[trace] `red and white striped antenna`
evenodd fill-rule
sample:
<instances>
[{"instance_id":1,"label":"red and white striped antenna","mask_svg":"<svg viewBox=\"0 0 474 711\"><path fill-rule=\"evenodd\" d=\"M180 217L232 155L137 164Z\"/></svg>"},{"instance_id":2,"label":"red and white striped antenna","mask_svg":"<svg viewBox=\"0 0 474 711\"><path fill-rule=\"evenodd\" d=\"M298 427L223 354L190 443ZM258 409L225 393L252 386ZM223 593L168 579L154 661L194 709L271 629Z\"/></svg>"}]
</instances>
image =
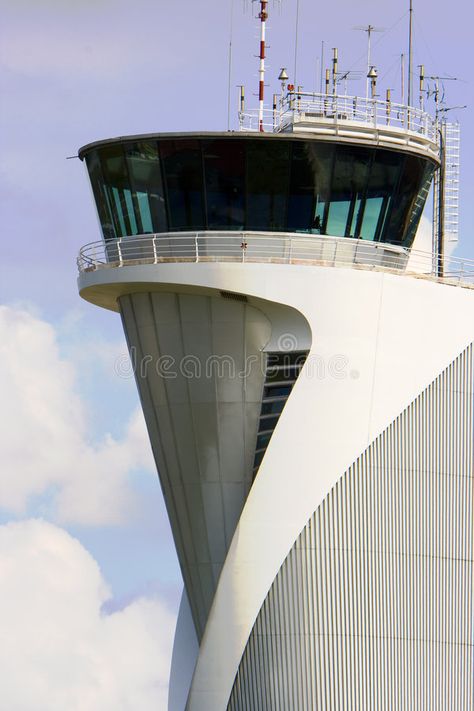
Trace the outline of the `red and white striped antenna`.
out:
<instances>
[{"instance_id":1,"label":"red and white striped antenna","mask_svg":"<svg viewBox=\"0 0 474 711\"><path fill-rule=\"evenodd\" d=\"M260 133L264 131L263 123L264 113L265 66L266 46L266 21L268 17L268 0L258 0L260 3L260 12L258 16L261 24L260 43L260 49L259 56L260 60L259 73L259 90L258 94L259 98L259 111L258 124Z\"/></svg>"}]
</instances>

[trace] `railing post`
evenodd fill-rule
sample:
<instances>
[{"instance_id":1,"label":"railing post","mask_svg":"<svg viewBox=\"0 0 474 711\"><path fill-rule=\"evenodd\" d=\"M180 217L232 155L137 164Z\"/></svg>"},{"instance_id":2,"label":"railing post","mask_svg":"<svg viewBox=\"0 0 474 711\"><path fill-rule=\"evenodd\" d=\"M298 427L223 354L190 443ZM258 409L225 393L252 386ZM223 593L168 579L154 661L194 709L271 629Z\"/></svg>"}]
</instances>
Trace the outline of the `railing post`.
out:
<instances>
[{"instance_id":1,"label":"railing post","mask_svg":"<svg viewBox=\"0 0 474 711\"><path fill-rule=\"evenodd\" d=\"M241 245L242 259L242 263L245 263L245 252L247 248L247 242L245 233L243 233L243 235Z\"/></svg>"},{"instance_id":2,"label":"railing post","mask_svg":"<svg viewBox=\"0 0 474 711\"><path fill-rule=\"evenodd\" d=\"M289 238L289 264L293 263L292 262L292 249L293 245L292 244L293 240L291 236Z\"/></svg>"},{"instance_id":3,"label":"railing post","mask_svg":"<svg viewBox=\"0 0 474 711\"><path fill-rule=\"evenodd\" d=\"M123 266L123 262L121 246L121 239L119 238L117 245L118 249L119 263L120 266Z\"/></svg>"},{"instance_id":4,"label":"railing post","mask_svg":"<svg viewBox=\"0 0 474 711\"><path fill-rule=\"evenodd\" d=\"M199 246L198 237L199 233L196 232L195 235L195 263L198 263L199 261Z\"/></svg>"},{"instance_id":5,"label":"railing post","mask_svg":"<svg viewBox=\"0 0 474 711\"><path fill-rule=\"evenodd\" d=\"M154 264L157 264L158 262L157 247L157 239L156 235L153 235L152 239L153 241L153 248Z\"/></svg>"}]
</instances>

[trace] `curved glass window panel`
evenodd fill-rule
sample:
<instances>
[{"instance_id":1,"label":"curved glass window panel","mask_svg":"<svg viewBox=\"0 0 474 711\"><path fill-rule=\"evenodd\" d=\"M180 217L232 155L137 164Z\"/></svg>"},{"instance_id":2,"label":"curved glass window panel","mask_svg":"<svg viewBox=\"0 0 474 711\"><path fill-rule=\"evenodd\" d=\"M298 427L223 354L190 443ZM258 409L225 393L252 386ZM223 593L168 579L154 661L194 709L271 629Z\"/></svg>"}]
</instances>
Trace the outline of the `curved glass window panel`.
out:
<instances>
[{"instance_id":1,"label":"curved glass window panel","mask_svg":"<svg viewBox=\"0 0 474 711\"><path fill-rule=\"evenodd\" d=\"M279 419L281 410L277 415L268 417L268 416L261 415L259 427L259 432L273 431Z\"/></svg>"},{"instance_id":2,"label":"curved glass window panel","mask_svg":"<svg viewBox=\"0 0 474 711\"><path fill-rule=\"evenodd\" d=\"M358 238L411 246L426 199L434 167L428 159L398 151L282 136L239 138L232 137L142 140L104 145L85 154L104 237L108 240L112 237L173 231L219 230L247 230L293 232Z\"/></svg>"},{"instance_id":3,"label":"curved glass window panel","mask_svg":"<svg viewBox=\"0 0 474 711\"><path fill-rule=\"evenodd\" d=\"M324 226L327 220L330 202L331 177L333 172L335 151L333 145L324 143L317 146L311 144L307 148L307 154L313 174L314 186L314 212L311 227L311 232L318 234L324 234Z\"/></svg>"},{"instance_id":4,"label":"curved glass window panel","mask_svg":"<svg viewBox=\"0 0 474 711\"><path fill-rule=\"evenodd\" d=\"M207 229L224 229L243 230L245 223L245 144L240 141L213 140L204 142L203 149L207 209Z\"/></svg>"},{"instance_id":5,"label":"curved glass window panel","mask_svg":"<svg viewBox=\"0 0 474 711\"><path fill-rule=\"evenodd\" d=\"M291 367L286 367L284 366L280 368L273 367L268 369L266 378L267 382L271 383L291 381L294 382L299 374L301 368L293 366Z\"/></svg>"},{"instance_id":6,"label":"curved glass window panel","mask_svg":"<svg viewBox=\"0 0 474 711\"><path fill-rule=\"evenodd\" d=\"M315 196L315 175L311 167L311 145L307 142L294 142L292 148L288 208L287 227L288 231L301 232L308 232L313 227Z\"/></svg>"},{"instance_id":7,"label":"curved glass window panel","mask_svg":"<svg viewBox=\"0 0 474 711\"><path fill-rule=\"evenodd\" d=\"M257 439L256 448L257 451L267 447L273 433L273 431L269 432L265 433L267 434L260 434Z\"/></svg>"},{"instance_id":8,"label":"curved glass window panel","mask_svg":"<svg viewBox=\"0 0 474 711\"><path fill-rule=\"evenodd\" d=\"M419 222L428 197L435 167L430 163L425 163L421 187L418 192L412 209L404 243L409 246L411 245L415 237Z\"/></svg>"},{"instance_id":9,"label":"curved glass window panel","mask_svg":"<svg viewBox=\"0 0 474 711\"><path fill-rule=\"evenodd\" d=\"M404 157L401 169L399 184L394 196L390 218L386 229L385 240L392 243L399 244L403 243L406 235L412 211L415 201L422 186L422 182L425 163L423 159L416 156L408 155Z\"/></svg>"},{"instance_id":10,"label":"curved glass window panel","mask_svg":"<svg viewBox=\"0 0 474 711\"><path fill-rule=\"evenodd\" d=\"M291 391L292 385L274 385L276 386L270 385L265 385L263 399L271 398L276 397L282 397L280 396L288 397Z\"/></svg>"},{"instance_id":11,"label":"curved glass window panel","mask_svg":"<svg viewBox=\"0 0 474 711\"><path fill-rule=\"evenodd\" d=\"M281 397L281 398L266 402L262 403L262 415L273 414L277 414L281 413L285 403L286 403L286 397Z\"/></svg>"},{"instance_id":12,"label":"curved glass window panel","mask_svg":"<svg viewBox=\"0 0 474 711\"><path fill-rule=\"evenodd\" d=\"M95 202L103 234L106 241L117 237L117 234L111 209L109 204L107 192L104 180L98 151L93 151L86 156L86 164L90 179Z\"/></svg>"},{"instance_id":13,"label":"curved glass window panel","mask_svg":"<svg viewBox=\"0 0 474 711\"><path fill-rule=\"evenodd\" d=\"M206 224L204 212L204 194L203 169L201 147L199 140L184 140L180 141L163 141L160 147L164 170L169 212L169 230L185 230L204 229Z\"/></svg>"},{"instance_id":14,"label":"curved glass window panel","mask_svg":"<svg viewBox=\"0 0 474 711\"><path fill-rule=\"evenodd\" d=\"M127 166L130 178L131 196L135 218L137 233L142 234L167 231L168 225L159 152L157 142L149 141L126 144L124 148Z\"/></svg>"},{"instance_id":15,"label":"curved glass window panel","mask_svg":"<svg viewBox=\"0 0 474 711\"><path fill-rule=\"evenodd\" d=\"M353 147L349 152L345 146L339 146L336 150L336 156L331 185L330 204L324 230L326 234L334 236L355 237L356 227L361 217L361 212L364 208L364 203L367 190L367 184L369 177L373 151L365 148ZM373 234L366 237L373 240Z\"/></svg>"},{"instance_id":16,"label":"curved glass window panel","mask_svg":"<svg viewBox=\"0 0 474 711\"><path fill-rule=\"evenodd\" d=\"M387 217L390 213L394 196L398 188L404 160L404 155L388 151L374 151L374 158L371 166L364 209L356 229L356 236L377 241L383 239L384 230L387 222Z\"/></svg>"},{"instance_id":17,"label":"curved glass window panel","mask_svg":"<svg viewBox=\"0 0 474 711\"><path fill-rule=\"evenodd\" d=\"M273 141L257 141L247 141L247 211L246 228L250 229L274 231L284 231L286 226L286 215L289 175L289 153L290 147L287 142Z\"/></svg>"},{"instance_id":18,"label":"curved glass window panel","mask_svg":"<svg viewBox=\"0 0 474 711\"><path fill-rule=\"evenodd\" d=\"M126 193L130 191L130 180L127 169L122 144L116 145L108 145L103 148L101 152L101 163L106 189L107 201L112 213L115 228L117 235L122 237L128 235L134 234L130 217L129 206Z\"/></svg>"}]
</instances>

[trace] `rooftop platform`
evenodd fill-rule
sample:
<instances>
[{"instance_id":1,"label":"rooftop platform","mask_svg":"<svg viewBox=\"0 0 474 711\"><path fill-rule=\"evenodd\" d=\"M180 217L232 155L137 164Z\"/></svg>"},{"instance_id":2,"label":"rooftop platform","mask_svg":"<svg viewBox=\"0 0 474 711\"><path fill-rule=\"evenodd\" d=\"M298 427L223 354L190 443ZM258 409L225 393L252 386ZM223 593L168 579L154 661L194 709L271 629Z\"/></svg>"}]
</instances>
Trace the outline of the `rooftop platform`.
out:
<instances>
[{"instance_id":1,"label":"rooftop platform","mask_svg":"<svg viewBox=\"0 0 474 711\"><path fill-rule=\"evenodd\" d=\"M438 121L427 113L417 108L379 99L300 92L292 92L272 111L267 109L264 114L264 129L269 132L313 135L319 139L335 140L364 144L375 144L382 147L409 151L429 156L439 162L441 149L440 134ZM240 130L244 132L259 132L258 110L240 112L239 118Z\"/></svg>"}]
</instances>

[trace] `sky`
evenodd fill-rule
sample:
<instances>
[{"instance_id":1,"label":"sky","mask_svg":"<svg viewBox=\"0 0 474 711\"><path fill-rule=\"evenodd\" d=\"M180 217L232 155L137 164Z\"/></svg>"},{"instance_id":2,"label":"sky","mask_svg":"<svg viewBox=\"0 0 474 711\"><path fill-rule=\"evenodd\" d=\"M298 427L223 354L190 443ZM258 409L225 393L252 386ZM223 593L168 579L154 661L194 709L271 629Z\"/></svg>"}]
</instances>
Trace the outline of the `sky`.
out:
<instances>
[{"instance_id":1,"label":"sky","mask_svg":"<svg viewBox=\"0 0 474 711\"><path fill-rule=\"evenodd\" d=\"M2 421L0 431L0 707L13 711L96 711L164 711L174 628L182 583L159 485L126 353L119 315L97 309L78 298L75 257L81 245L101 238L84 166L76 157L80 146L98 139L136 133L227 129L228 122L229 48L232 35L230 128L236 129L237 85L245 83L248 105L255 101L259 27L251 1L77 0L0 0L0 152L0 207L3 247L0 260L0 384ZM296 82L309 91L319 89L322 41L328 67L332 47L339 47L340 69L366 71L366 34L353 28L371 24L383 30L373 35L373 62L378 67L380 93L391 87L394 102L400 99L400 54L407 51L408 2L376 0L322 2L299 0ZM465 106L449 113L462 122L461 240L456 254L474 259L473 139L469 134L474 112L471 53L472 13L468 0L453 0L448 4L414 0L414 66L425 63L427 76L444 76L446 107ZM278 90L279 67L286 66L293 82L295 75L296 0L269 3L267 96ZM365 92L364 80L349 83L348 92Z\"/></svg>"}]
</instances>

